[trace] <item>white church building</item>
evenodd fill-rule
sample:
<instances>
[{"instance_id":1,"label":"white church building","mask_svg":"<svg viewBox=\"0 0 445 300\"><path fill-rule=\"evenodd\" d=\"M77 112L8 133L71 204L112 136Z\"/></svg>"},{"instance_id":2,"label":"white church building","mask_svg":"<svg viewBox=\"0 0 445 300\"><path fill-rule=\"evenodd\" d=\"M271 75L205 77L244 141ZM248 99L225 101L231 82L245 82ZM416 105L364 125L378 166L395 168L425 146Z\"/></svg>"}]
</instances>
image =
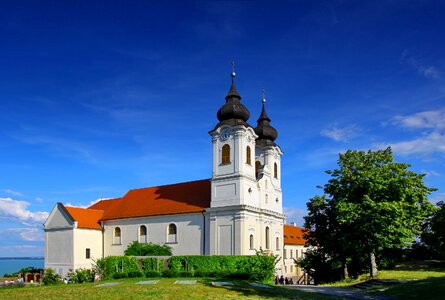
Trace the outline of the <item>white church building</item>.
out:
<instances>
[{"instance_id":1,"label":"white church building","mask_svg":"<svg viewBox=\"0 0 445 300\"><path fill-rule=\"evenodd\" d=\"M122 255L129 244L136 240L142 243L166 244L172 248L173 255L254 255L260 248L283 258L277 265L277 275L296 276L298 272L291 256L295 253L303 254L304 244L300 228L290 225L286 225L282 207L281 171L281 157L283 153L275 141L279 133L270 125L263 98L262 111L255 128L247 123L250 116L248 109L242 103L234 82L235 74L232 72L232 83L225 102L217 113L218 123L209 133L211 137L213 156L212 166L213 171L210 179L130 190L121 198L100 201L87 208L68 207L58 202L44 224L45 238L45 268L51 268L64 277L70 269L91 268L95 259L113 255Z\"/></svg>"}]
</instances>

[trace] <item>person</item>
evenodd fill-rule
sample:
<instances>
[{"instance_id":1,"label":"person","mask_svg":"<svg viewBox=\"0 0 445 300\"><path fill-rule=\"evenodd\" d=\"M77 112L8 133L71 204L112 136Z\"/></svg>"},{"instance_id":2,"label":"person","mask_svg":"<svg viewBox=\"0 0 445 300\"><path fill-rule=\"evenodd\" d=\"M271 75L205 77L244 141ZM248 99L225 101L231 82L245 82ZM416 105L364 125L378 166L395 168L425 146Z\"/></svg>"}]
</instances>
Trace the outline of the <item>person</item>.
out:
<instances>
[{"instance_id":1,"label":"person","mask_svg":"<svg viewBox=\"0 0 445 300\"><path fill-rule=\"evenodd\" d=\"M289 280L289 284L291 285L295 284L293 282L293 280L291 277Z\"/></svg>"},{"instance_id":2,"label":"person","mask_svg":"<svg viewBox=\"0 0 445 300\"><path fill-rule=\"evenodd\" d=\"M282 286L284 283L284 278L282 274L279 280L279 282Z\"/></svg>"},{"instance_id":3,"label":"person","mask_svg":"<svg viewBox=\"0 0 445 300\"><path fill-rule=\"evenodd\" d=\"M287 276L285 279L285 284L288 285L289 283Z\"/></svg>"},{"instance_id":4,"label":"person","mask_svg":"<svg viewBox=\"0 0 445 300\"><path fill-rule=\"evenodd\" d=\"M275 285L277 285L279 283L279 279L278 275L277 275L274 280Z\"/></svg>"}]
</instances>

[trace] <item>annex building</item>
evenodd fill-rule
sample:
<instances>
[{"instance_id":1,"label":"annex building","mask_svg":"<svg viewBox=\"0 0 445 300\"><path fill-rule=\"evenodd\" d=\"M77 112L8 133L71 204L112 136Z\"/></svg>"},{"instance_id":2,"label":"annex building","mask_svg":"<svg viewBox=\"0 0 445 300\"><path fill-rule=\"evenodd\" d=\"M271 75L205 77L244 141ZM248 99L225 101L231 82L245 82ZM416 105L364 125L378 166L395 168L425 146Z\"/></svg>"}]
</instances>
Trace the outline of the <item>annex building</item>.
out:
<instances>
[{"instance_id":1,"label":"annex building","mask_svg":"<svg viewBox=\"0 0 445 300\"><path fill-rule=\"evenodd\" d=\"M235 74L232 72L232 84L223 104L217 113L218 122L210 132L212 147L212 175L210 179L130 190L121 198L102 200L87 208L68 207L58 202L44 224L45 238L45 268L51 268L64 277L70 269L91 268L94 259L115 255L122 255L129 244L136 240L143 243L168 244L172 249L174 255L255 255L260 248L283 258L277 265L277 274L295 278L299 272L292 259L304 254L304 243L302 229L292 225L286 225L282 207L281 171L281 157L283 153L275 141L278 135L277 130L270 125L271 120L266 112L265 98L262 102L262 110L255 128L247 122L250 116L249 110L240 102L241 98L235 86Z\"/></svg>"}]
</instances>

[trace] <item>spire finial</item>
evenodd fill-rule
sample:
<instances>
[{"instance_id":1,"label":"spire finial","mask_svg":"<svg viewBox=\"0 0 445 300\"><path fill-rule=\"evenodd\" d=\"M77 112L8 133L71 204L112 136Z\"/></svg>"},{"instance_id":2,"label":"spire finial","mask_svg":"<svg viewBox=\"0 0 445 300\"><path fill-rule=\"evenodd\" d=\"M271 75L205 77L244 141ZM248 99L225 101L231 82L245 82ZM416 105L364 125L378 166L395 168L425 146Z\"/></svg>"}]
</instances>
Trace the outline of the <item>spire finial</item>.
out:
<instances>
[{"instance_id":1,"label":"spire finial","mask_svg":"<svg viewBox=\"0 0 445 300\"><path fill-rule=\"evenodd\" d=\"M235 62L233 59L231 63L232 67L232 74L231 72L232 79L235 78L236 75L235 70Z\"/></svg>"},{"instance_id":2,"label":"spire finial","mask_svg":"<svg viewBox=\"0 0 445 300\"><path fill-rule=\"evenodd\" d=\"M265 89L262 89L262 103L265 104L266 102L266 98L265 97L266 93Z\"/></svg>"}]
</instances>

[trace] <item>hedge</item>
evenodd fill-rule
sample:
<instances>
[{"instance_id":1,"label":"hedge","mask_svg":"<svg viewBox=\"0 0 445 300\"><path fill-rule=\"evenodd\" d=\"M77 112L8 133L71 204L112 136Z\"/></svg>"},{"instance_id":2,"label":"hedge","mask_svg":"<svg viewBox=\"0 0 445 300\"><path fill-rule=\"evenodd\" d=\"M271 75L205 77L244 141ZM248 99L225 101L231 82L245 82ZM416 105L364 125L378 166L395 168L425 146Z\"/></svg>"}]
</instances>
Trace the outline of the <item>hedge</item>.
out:
<instances>
[{"instance_id":1,"label":"hedge","mask_svg":"<svg viewBox=\"0 0 445 300\"><path fill-rule=\"evenodd\" d=\"M104 279L145 276L148 277L218 277L248 279L254 281L268 282L272 280L274 276L276 259L274 256L260 255L254 256L173 256L167 259L152 257L144 258L140 258L125 256L112 256L97 260L95 270Z\"/></svg>"}]
</instances>

